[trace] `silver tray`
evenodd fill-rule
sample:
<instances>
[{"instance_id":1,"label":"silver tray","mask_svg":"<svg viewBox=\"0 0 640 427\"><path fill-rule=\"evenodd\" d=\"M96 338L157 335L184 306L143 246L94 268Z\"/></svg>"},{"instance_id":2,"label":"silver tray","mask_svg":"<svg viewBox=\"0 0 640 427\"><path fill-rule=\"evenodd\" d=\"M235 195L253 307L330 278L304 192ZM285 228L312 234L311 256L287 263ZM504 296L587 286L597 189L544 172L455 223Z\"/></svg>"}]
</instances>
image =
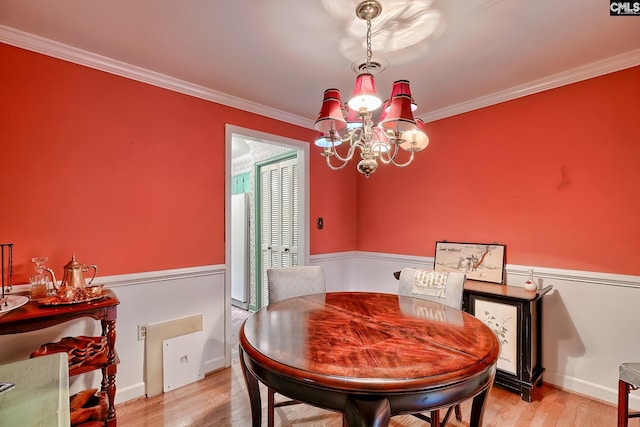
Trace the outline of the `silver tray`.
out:
<instances>
[{"instance_id":1,"label":"silver tray","mask_svg":"<svg viewBox=\"0 0 640 427\"><path fill-rule=\"evenodd\" d=\"M66 305L79 304L88 302L100 299L105 297L105 295L99 295L97 296L89 297L79 300L63 300L58 297L54 296L47 297L36 300L40 305L49 306Z\"/></svg>"}]
</instances>

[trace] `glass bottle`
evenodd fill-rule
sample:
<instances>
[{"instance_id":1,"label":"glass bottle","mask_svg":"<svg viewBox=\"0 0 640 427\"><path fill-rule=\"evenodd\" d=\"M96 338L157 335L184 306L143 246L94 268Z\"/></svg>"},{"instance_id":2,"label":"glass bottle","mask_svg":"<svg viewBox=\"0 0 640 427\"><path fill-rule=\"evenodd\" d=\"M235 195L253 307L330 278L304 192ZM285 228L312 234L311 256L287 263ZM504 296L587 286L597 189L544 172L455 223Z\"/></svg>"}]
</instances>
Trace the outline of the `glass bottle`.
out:
<instances>
[{"instance_id":1,"label":"glass bottle","mask_svg":"<svg viewBox=\"0 0 640 427\"><path fill-rule=\"evenodd\" d=\"M48 257L33 257L32 261L35 265L34 267L36 274L30 277L30 296L32 300L37 300L48 296L48 277L43 273Z\"/></svg>"}]
</instances>

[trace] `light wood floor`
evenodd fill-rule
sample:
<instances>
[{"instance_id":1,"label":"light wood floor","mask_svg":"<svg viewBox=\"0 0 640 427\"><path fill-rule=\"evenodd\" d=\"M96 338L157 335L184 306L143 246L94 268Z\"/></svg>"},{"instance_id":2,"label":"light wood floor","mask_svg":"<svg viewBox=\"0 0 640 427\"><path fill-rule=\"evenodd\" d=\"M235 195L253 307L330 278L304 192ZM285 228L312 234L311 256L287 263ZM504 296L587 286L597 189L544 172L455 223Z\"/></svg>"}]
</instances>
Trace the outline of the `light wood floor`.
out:
<instances>
[{"instance_id":1,"label":"light wood floor","mask_svg":"<svg viewBox=\"0 0 640 427\"><path fill-rule=\"evenodd\" d=\"M236 350L233 355L231 367L208 375L202 380L162 395L147 399L141 398L117 405L118 425L126 427L160 426L173 427L224 427L228 426L246 427L251 425L249 403ZM492 388L485 410L484 427L614 427L616 423L616 407L543 385L534 389L534 402L526 403L517 396L497 386ZM276 426L342 427L341 415L306 405L297 405L276 409ZM425 426L424 422L409 416L393 417L390 426L395 427ZM450 421L447 426L469 426L470 401L462 404L463 422ZM263 388L263 425L266 425L266 389ZM631 419L629 427L640 427L640 419Z\"/></svg>"},{"instance_id":2,"label":"light wood floor","mask_svg":"<svg viewBox=\"0 0 640 427\"><path fill-rule=\"evenodd\" d=\"M127 427L158 426L174 427L227 426L247 427L251 425L250 410L241 370L236 353L231 367L208 375L202 380L165 394L148 399L140 398L117 406L118 425ZM523 402L519 397L497 386L493 387L488 400L484 418L484 427L615 427L616 411L614 407L544 385L534 390L534 401L530 403ZM276 426L342 427L341 415L304 405L276 408ZM423 422L408 416L393 417L390 426L426 426ZM462 404L463 422L450 421L448 426L468 426L470 404ZM266 425L266 390L262 390L263 402L263 425ZM640 427L640 419L631 419L629 426Z\"/></svg>"}]
</instances>

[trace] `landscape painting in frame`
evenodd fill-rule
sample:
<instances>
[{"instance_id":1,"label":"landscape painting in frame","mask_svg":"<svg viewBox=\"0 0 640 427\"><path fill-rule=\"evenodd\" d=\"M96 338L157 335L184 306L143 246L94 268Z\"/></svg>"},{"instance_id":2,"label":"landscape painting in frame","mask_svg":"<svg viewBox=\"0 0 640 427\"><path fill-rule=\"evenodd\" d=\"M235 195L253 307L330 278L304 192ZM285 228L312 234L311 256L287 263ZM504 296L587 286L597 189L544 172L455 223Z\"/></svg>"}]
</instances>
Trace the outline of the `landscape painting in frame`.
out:
<instances>
[{"instance_id":1,"label":"landscape painting in frame","mask_svg":"<svg viewBox=\"0 0 640 427\"><path fill-rule=\"evenodd\" d=\"M475 299L474 316L483 321L496 335L500 343L500 350L497 368L508 372L514 375L517 373L517 310L516 306L483 300L481 299Z\"/></svg>"},{"instance_id":2,"label":"landscape painting in frame","mask_svg":"<svg viewBox=\"0 0 640 427\"><path fill-rule=\"evenodd\" d=\"M454 242L438 241L436 247L434 265L434 270L445 271L460 271L466 273L466 279L502 284L504 276L505 256L505 245L495 244L461 243Z\"/></svg>"}]
</instances>

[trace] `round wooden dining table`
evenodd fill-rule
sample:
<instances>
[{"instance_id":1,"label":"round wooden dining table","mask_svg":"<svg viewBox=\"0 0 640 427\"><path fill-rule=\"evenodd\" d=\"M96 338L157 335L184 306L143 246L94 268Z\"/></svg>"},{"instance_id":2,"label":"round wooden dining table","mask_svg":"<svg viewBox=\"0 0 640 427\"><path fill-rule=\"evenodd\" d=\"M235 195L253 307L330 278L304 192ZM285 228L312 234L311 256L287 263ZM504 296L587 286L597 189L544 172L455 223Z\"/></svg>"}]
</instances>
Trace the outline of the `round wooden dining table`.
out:
<instances>
[{"instance_id":1,"label":"round wooden dining table","mask_svg":"<svg viewBox=\"0 0 640 427\"><path fill-rule=\"evenodd\" d=\"M481 427L485 401L494 379L499 351L499 343L493 332L481 321L468 313L428 300L382 293L356 292L339 292L296 297L268 305L247 318L240 331L240 358L251 406L253 427L260 426L262 421L259 381L290 398L316 406L343 413L344 425L351 427L387 426L392 416L411 413L435 411L473 398L470 427Z\"/></svg>"}]
</instances>

